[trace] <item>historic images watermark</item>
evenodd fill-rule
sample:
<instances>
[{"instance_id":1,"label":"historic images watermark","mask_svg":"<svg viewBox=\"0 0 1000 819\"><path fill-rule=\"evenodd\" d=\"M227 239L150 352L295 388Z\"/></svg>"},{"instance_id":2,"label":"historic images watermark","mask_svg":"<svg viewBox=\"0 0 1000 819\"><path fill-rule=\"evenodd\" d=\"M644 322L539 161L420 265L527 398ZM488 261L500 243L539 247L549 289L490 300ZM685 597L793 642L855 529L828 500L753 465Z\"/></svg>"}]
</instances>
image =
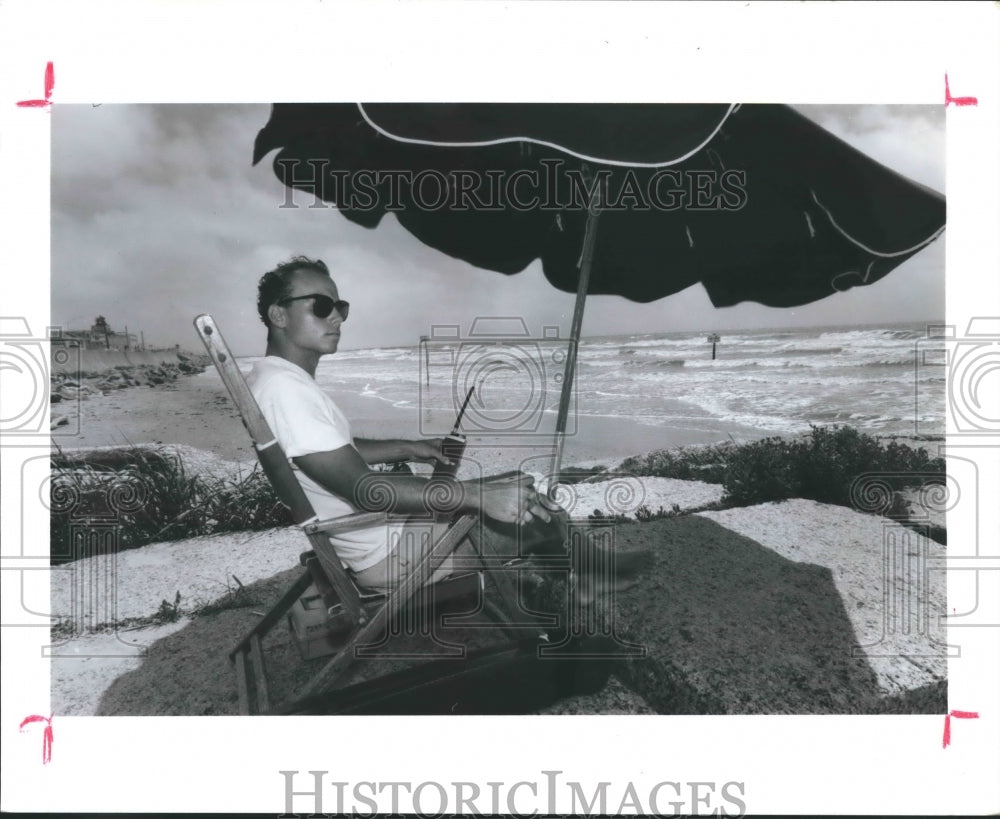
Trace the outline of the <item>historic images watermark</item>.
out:
<instances>
[{"instance_id":1,"label":"historic images watermark","mask_svg":"<svg viewBox=\"0 0 1000 819\"><path fill-rule=\"evenodd\" d=\"M285 809L278 819L306 816L348 815L370 817L381 814L416 814L423 817L440 817L446 815L497 815L532 816L564 814L590 816L628 813L667 816L704 815L743 817L747 811L745 783L740 781L680 781L665 779L649 784L632 782L616 783L601 780L595 784L565 779L561 770L543 770L535 780L475 782L469 781L365 781L351 782L328 779L329 770L281 770Z\"/></svg>"},{"instance_id":2,"label":"historic images watermark","mask_svg":"<svg viewBox=\"0 0 1000 819\"><path fill-rule=\"evenodd\" d=\"M565 211L586 209L598 198L602 211L733 211L742 209L747 201L747 172L741 169L681 169L663 168L650 172L628 168L616 175L608 167L589 171L568 167L560 159L541 159L537 167L514 169L426 169L419 171L404 169L359 169L348 171L334 167L329 159L278 159L286 196L279 207L297 209L296 190L314 194L313 208L341 206L350 210L400 212L412 207L427 211Z\"/></svg>"}]
</instances>

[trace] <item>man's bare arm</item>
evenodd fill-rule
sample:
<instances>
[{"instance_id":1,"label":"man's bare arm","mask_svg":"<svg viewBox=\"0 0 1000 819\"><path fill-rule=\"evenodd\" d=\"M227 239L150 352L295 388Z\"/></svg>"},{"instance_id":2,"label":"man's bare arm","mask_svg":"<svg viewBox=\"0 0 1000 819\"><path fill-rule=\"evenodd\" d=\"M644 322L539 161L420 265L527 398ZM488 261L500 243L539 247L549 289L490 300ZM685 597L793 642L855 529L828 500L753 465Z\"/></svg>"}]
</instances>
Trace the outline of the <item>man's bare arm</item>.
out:
<instances>
[{"instance_id":1,"label":"man's bare arm","mask_svg":"<svg viewBox=\"0 0 1000 819\"><path fill-rule=\"evenodd\" d=\"M407 474L376 472L370 470L359 452L352 446L346 445L335 450L300 456L293 459L303 472L318 483L362 510L400 514L424 514L446 510L430 508L428 493L431 482L424 478ZM508 485L471 484L444 478L449 484L447 511L453 513L482 513L497 520L510 523L526 522L537 516L548 521L549 514L538 502L533 489Z\"/></svg>"},{"instance_id":2,"label":"man's bare arm","mask_svg":"<svg viewBox=\"0 0 1000 819\"><path fill-rule=\"evenodd\" d=\"M355 438L353 443L364 462L369 465L405 461L417 461L426 462L436 460L447 464L447 460L440 452L441 439L413 440L390 439L382 440Z\"/></svg>"}]
</instances>

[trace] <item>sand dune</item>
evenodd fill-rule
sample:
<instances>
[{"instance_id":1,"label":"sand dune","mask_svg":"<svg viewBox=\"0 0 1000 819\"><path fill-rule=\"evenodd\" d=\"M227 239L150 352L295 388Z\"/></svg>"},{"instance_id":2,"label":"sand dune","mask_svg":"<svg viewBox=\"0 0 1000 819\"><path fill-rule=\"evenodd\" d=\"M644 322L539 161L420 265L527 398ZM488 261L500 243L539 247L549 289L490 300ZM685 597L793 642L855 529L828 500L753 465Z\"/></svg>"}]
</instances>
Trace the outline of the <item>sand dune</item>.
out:
<instances>
[{"instance_id":1,"label":"sand dune","mask_svg":"<svg viewBox=\"0 0 1000 819\"><path fill-rule=\"evenodd\" d=\"M660 550L662 562L654 565L637 589L617 595L621 624L654 648L691 630L675 618L675 612L698 610L701 627L711 630L683 647L691 656L692 685L714 690L722 678L732 679L732 671L708 672L722 632L732 655L766 642L774 624L760 617L760 601L737 618L724 607L705 607L705 583L727 575L740 560L748 561L731 582L746 588L767 585L766 596L779 599L787 592L767 567L774 558L807 565L807 588L794 588L791 594L803 610L788 615L783 652L794 670L768 684L796 690L798 675L817 664L869 670L874 682L857 683L866 696L897 694L945 679L946 668L936 616L944 611L943 581L912 588L903 564L891 578L882 577L884 551L898 543L914 561L938 554L942 549L889 520L809 501L795 500L642 524L624 524L618 530L618 548L651 547ZM155 616L163 600L172 603L179 592L180 622L125 631L94 633L96 624L79 615L74 622L81 635L64 644L60 653L76 658L53 659L52 708L60 714L94 714L103 694L117 678L142 666L143 657L122 647L147 647L185 627L196 609L235 593L234 574L245 587L294 567L307 541L293 528L157 544L118 554L113 564L91 557L53 572L52 613L65 618L81 610L80 591L91 577L114 573L118 623ZM707 494L696 483L649 481L643 497L652 503L701 505ZM927 618L928 627L904 633L897 612L886 610L884 594L887 581L899 599L917 604L910 610ZM843 633L824 637L825 631L796 631L795 623L818 621L830 624L829 605L845 613ZM671 545L680 520L700 518L729 533L707 535L683 526L685 548L678 552ZM662 706L633 691L626 696L617 687L615 696L629 700L624 713L645 713ZM587 485L583 509L599 502L613 486L610 482ZM662 596L661 583L671 587L670 608L647 605ZM828 700L849 708L842 700L815 692L820 712L829 711ZM220 621L218 639L226 646L238 637ZM736 693L726 691L726 711L740 713ZM204 668L203 675L214 678L230 674L223 661L219 668ZM606 705L599 699L585 703L583 712L600 713ZM810 696L800 694L791 700L808 714ZM718 548L728 537L740 557ZM832 676L826 681L831 689L844 686L843 678ZM636 619L628 607L642 604L647 612ZM752 714L762 707L758 697L750 697ZM734 587L728 596L731 601L741 598ZM823 646L823 640L837 640L837 645ZM858 645L857 657L845 655ZM810 600L822 601L810 612ZM741 666L754 665L749 655Z\"/></svg>"}]
</instances>

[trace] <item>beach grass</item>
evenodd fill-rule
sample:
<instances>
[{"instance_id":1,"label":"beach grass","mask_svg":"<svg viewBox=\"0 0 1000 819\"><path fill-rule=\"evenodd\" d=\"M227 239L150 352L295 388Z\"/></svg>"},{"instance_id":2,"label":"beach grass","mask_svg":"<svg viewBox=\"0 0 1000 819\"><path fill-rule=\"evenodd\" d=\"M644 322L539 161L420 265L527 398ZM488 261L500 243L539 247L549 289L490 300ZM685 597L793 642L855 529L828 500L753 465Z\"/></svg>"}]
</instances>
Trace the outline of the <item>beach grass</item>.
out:
<instances>
[{"instance_id":1,"label":"beach grass","mask_svg":"<svg viewBox=\"0 0 1000 819\"><path fill-rule=\"evenodd\" d=\"M259 467L235 478L189 473L180 456L142 447L130 447L73 455L55 454L52 465L50 533L50 562L54 565L91 556L101 543L85 534L110 527L115 531L119 551L149 544L228 532L255 531L293 524L288 510L279 501Z\"/></svg>"}]
</instances>

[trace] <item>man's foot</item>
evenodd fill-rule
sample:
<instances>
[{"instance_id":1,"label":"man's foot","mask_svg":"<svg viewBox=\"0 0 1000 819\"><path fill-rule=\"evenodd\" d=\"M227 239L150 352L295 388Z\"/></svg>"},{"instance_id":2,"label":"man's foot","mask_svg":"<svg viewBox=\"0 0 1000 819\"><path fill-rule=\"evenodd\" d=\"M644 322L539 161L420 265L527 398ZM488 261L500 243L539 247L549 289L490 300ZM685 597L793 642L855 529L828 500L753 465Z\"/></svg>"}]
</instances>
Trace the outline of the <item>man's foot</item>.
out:
<instances>
[{"instance_id":1,"label":"man's foot","mask_svg":"<svg viewBox=\"0 0 1000 819\"><path fill-rule=\"evenodd\" d=\"M637 584L642 571L650 565L652 554L651 550L629 551L619 551L600 548L593 544L587 543L580 546L575 544L571 554L573 567L572 586L576 599L585 605L589 605L599 598L614 592L626 591Z\"/></svg>"}]
</instances>

